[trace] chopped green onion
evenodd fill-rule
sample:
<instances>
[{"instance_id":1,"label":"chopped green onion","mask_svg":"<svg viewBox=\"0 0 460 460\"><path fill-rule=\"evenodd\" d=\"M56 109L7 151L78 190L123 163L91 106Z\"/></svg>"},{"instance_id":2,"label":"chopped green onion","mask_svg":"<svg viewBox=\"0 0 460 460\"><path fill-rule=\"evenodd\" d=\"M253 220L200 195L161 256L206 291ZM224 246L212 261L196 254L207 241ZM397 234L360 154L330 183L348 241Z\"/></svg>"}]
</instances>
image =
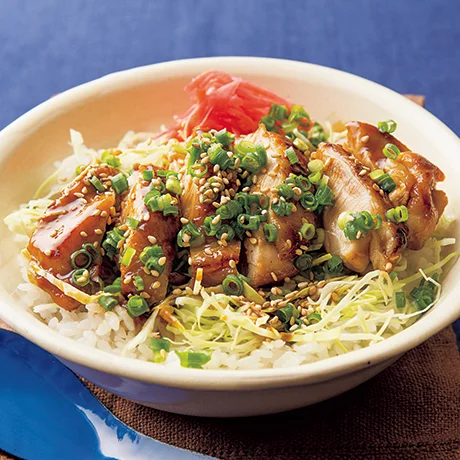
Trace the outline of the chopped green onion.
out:
<instances>
[{"instance_id":1,"label":"chopped green onion","mask_svg":"<svg viewBox=\"0 0 460 460\"><path fill-rule=\"evenodd\" d=\"M154 177L154 171L152 170L143 170L142 172L143 180L147 181L151 181Z\"/></svg>"},{"instance_id":2,"label":"chopped green onion","mask_svg":"<svg viewBox=\"0 0 460 460\"><path fill-rule=\"evenodd\" d=\"M264 228L263 229L265 238L269 243L273 243L277 241L278 235L278 231L277 227L273 224L264 224Z\"/></svg>"},{"instance_id":3,"label":"chopped green onion","mask_svg":"<svg viewBox=\"0 0 460 460\"><path fill-rule=\"evenodd\" d=\"M156 199L162 194L156 189L152 189L145 195L144 199L144 203L150 210L154 209L156 210L157 206ZM156 212L155 211L151 211L154 212Z\"/></svg>"},{"instance_id":4,"label":"chopped green onion","mask_svg":"<svg viewBox=\"0 0 460 460\"><path fill-rule=\"evenodd\" d=\"M112 177L112 186L115 191L117 194L121 194L127 190L128 190L128 182L126 176L122 173L120 173Z\"/></svg>"},{"instance_id":5,"label":"chopped green onion","mask_svg":"<svg viewBox=\"0 0 460 460\"><path fill-rule=\"evenodd\" d=\"M388 220L393 222L400 223L407 221L409 216L407 207L403 205L393 208L389 209L385 214Z\"/></svg>"},{"instance_id":6,"label":"chopped green onion","mask_svg":"<svg viewBox=\"0 0 460 460\"><path fill-rule=\"evenodd\" d=\"M308 175L308 179L311 183L316 185L320 183L322 176L321 172L319 171L318 171Z\"/></svg>"},{"instance_id":7,"label":"chopped green onion","mask_svg":"<svg viewBox=\"0 0 460 460\"><path fill-rule=\"evenodd\" d=\"M108 293L116 294L121 293L121 278L119 277L115 279L111 285L106 286L103 290L103 292Z\"/></svg>"},{"instance_id":8,"label":"chopped green onion","mask_svg":"<svg viewBox=\"0 0 460 460\"><path fill-rule=\"evenodd\" d=\"M267 116L265 116L261 118L261 123L263 123L268 131L272 131L275 126L275 120L273 117Z\"/></svg>"},{"instance_id":9,"label":"chopped green onion","mask_svg":"<svg viewBox=\"0 0 460 460\"><path fill-rule=\"evenodd\" d=\"M287 116L287 108L284 106L279 105L275 104L272 104L270 110L269 114L268 116L274 119L279 121L283 121Z\"/></svg>"},{"instance_id":10,"label":"chopped green onion","mask_svg":"<svg viewBox=\"0 0 460 460\"><path fill-rule=\"evenodd\" d=\"M255 231L259 229L260 223L260 217L256 215L240 214L237 219L238 225L245 230L251 231Z\"/></svg>"},{"instance_id":11,"label":"chopped green onion","mask_svg":"<svg viewBox=\"0 0 460 460\"><path fill-rule=\"evenodd\" d=\"M162 338L152 338L149 347L154 353L153 361L156 363L165 362L166 354L169 353L171 347L171 343L168 339Z\"/></svg>"},{"instance_id":12,"label":"chopped green onion","mask_svg":"<svg viewBox=\"0 0 460 460\"><path fill-rule=\"evenodd\" d=\"M257 153L248 153L242 158L241 163L241 167L252 173L256 173L257 172L262 168L261 164L260 159Z\"/></svg>"},{"instance_id":13,"label":"chopped green onion","mask_svg":"<svg viewBox=\"0 0 460 460\"><path fill-rule=\"evenodd\" d=\"M289 148L285 150L285 154L289 161L291 165L293 165L299 162L299 158L298 158L297 154L293 148L294 147L289 147Z\"/></svg>"},{"instance_id":14,"label":"chopped green onion","mask_svg":"<svg viewBox=\"0 0 460 460\"><path fill-rule=\"evenodd\" d=\"M137 228L139 224L139 220L135 219L136 218L130 217L129 216L126 218L126 222L129 227L135 229Z\"/></svg>"},{"instance_id":15,"label":"chopped green onion","mask_svg":"<svg viewBox=\"0 0 460 460\"><path fill-rule=\"evenodd\" d=\"M216 236L222 224L221 219L215 224L214 225L213 221L215 218L215 216L207 216L204 220L203 225L202 227L207 236Z\"/></svg>"},{"instance_id":16,"label":"chopped green onion","mask_svg":"<svg viewBox=\"0 0 460 460\"><path fill-rule=\"evenodd\" d=\"M103 151L101 157L102 162L107 164L115 168L120 168L121 164L120 160L114 155L108 151Z\"/></svg>"},{"instance_id":17,"label":"chopped green onion","mask_svg":"<svg viewBox=\"0 0 460 460\"><path fill-rule=\"evenodd\" d=\"M88 179L89 181L95 188L98 192L104 192L105 190L105 188L101 181L100 181L98 177L94 176Z\"/></svg>"},{"instance_id":18,"label":"chopped green onion","mask_svg":"<svg viewBox=\"0 0 460 460\"><path fill-rule=\"evenodd\" d=\"M151 212L155 212L160 211L164 213L165 209L171 206L171 201L172 203L173 197L169 193L162 195L157 190L153 189L145 195L144 202L147 207ZM178 215L178 208L177 213L173 212L172 215Z\"/></svg>"},{"instance_id":19,"label":"chopped green onion","mask_svg":"<svg viewBox=\"0 0 460 460\"><path fill-rule=\"evenodd\" d=\"M196 164L191 167L190 172L191 176L194 177L200 178L204 176L208 173L208 168L207 164Z\"/></svg>"},{"instance_id":20,"label":"chopped green onion","mask_svg":"<svg viewBox=\"0 0 460 460\"><path fill-rule=\"evenodd\" d=\"M136 250L135 249L131 247L127 247L123 255L121 260L121 264L127 267L128 266L130 265L133 258L136 252Z\"/></svg>"},{"instance_id":21,"label":"chopped green onion","mask_svg":"<svg viewBox=\"0 0 460 460\"><path fill-rule=\"evenodd\" d=\"M301 196L300 201L301 206L305 209L311 209L309 210L314 211L318 208L318 204L314 195L310 192L306 192Z\"/></svg>"},{"instance_id":22,"label":"chopped green onion","mask_svg":"<svg viewBox=\"0 0 460 460\"><path fill-rule=\"evenodd\" d=\"M392 133L396 130L397 126L397 123L393 120L390 119L390 120L379 122L378 123L378 128L380 132L385 133Z\"/></svg>"},{"instance_id":23,"label":"chopped green onion","mask_svg":"<svg viewBox=\"0 0 460 460\"><path fill-rule=\"evenodd\" d=\"M302 175L299 175L295 177L295 182L296 186L300 188L303 192L307 191L311 189L311 184L308 178Z\"/></svg>"},{"instance_id":24,"label":"chopped green onion","mask_svg":"<svg viewBox=\"0 0 460 460\"><path fill-rule=\"evenodd\" d=\"M412 290L410 294L414 300L416 307L420 310L425 309L434 302L435 298L436 290L437 286L433 283L431 281L426 284L424 279L420 281L420 285ZM435 273L432 277L433 280L438 281L439 275Z\"/></svg>"},{"instance_id":25,"label":"chopped green onion","mask_svg":"<svg viewBox=\"0 0 460 460\"><path fill-rule=\"evenodd\" d=\"M396 189L396 183L393 181L392 177L388 174L383 174L385 175L379 177L376 182L382 190L386 193L390 193Z\"/></svg>"},{"instance_id":26,"label":"chopped green onion","mask_svg":"<svg viewBox=\"0 0 460 460\"><path fill-rule=\"evenodd\" d=\"M322 206L333 205L334 201L334 193L333 193L331 188L327 185L327 182L323 180L319 186L315 194L316 203Z\"/></svg>"},{"instance_id":27,"label":"chopped green onion","mask_svg":"<svg viewBox=\"0 0 460 460\"><path fill-rule=\"evenodd\" d=\"M342 259L338 256L337 255L333 255L326 263L324 267L323 268L325 273L331 275L338 275L342 273L343 269L343 263Z\"/></svg>"},{"instance_id":28,"label":"chopped green onion","mask_svg":"<svg viewBox=\"0 0 460 460\"><path fill-rule=\"evenodd\" d=\"M353 220L353 218L350 219L351 215L351 213L349 212L342 212L339 216L337 223L338 226L340 230L344 230L347 224L350 220Z\"/></svg>"},{"instance_id":29,"label":"chopped green onion","mask_svg":"<svg viewBox=\"0 0 460 460\"><path fill-rule=\"evenodd\" d=\"M224 147L228 147L234 140L234 135L226 130L225 128L224 128L219 131L216 132L214 136L216 141L216 142L220 143Z\"/></svg>"},{"instance_id":30,"label":"chopped green onion","mask_svg":"<svg viewBox=\"0 0 460 460\"><path fill-rule=\"evenodd\" d=\"M158 176L161 177L169 178L171 176L175 176L176 178L178 174L176 171L168 170L158 170L157 173Z\"/></svg>"},{"instance_id":31,"label":"chopped green onion","mask_svg":"<svg viewBox=\"0 0 460 460\"><path fill-rule=\"evenodd\" d=\"M316 313L312 313L307 316L307 319L310 324L314 324L319 322L323 319L322 318L320 314L315 312Z\"/></svg>"},{"instance_id":32,"label":"chopped green onion","mask_svg":"<svg viewBox=\"0 0 460 460\"><path fill-rule=\"evenodd\" d=\"M208 153L210 163L214 165L219 165L222 170L225 170L233 164L233 160L229 157L227 153L220 144L214 144L209 148Z\"/></svg>"},{"instance_id":33,"label":"chopped green onion","mask_svg":"<svg viewBox=\"0 0 460 460\"><path fill-rule=\"evenodd\" d=\"M149 246L145 247L141 253L140 258L141 262L145 263L149 258L154 257L162 257L164 254L162 247L158 245L153 245L155 246Z\"/></svg>"},{"instance_id":34,"label":"chopped green onion","mask_svg":"<svg viewBox=\"0 0 460 460\"><path fill-rule=\"evenodd\" d=\"M324 165L323 161L319 160L320 159L317 159L309 161L308 165L308 169L313 173L320 172L324 169Z\"/></svg>"},{"instance_id":35,"label":"chopped green onion","mask_svg":"<svg viewBox=\"0 0 460 460\"><path fill-rule=\"evenodd\" d=\"M278 195L286 199L287 200L293 198L294 194L294 192L292 188L289 185L285 184L281 184L277 186Z\"/></svg>"},{"instance_id":36,"label":"chopped green onion","mask_svg":"<svg viewBox=\"0 0 460 460\"><path fill-rule=\"evenodd\" d=\"M308 151L309 150L309 146L302 140L298 138L295 138L293 142L293 145L300 150L304 152Z\"/></svg>"},{"instance_id":37,"label":"chopped green onion","mask_svg":"<svg viewBox=\"0 0 460 460\"><path fill-rule=\"evenodd\" d=\"M106 311L111 311L119 303L117 299L111 296L100 296L98 300L98 304L102 306Z\"/></svg>"},{"instance_id":38,"label":"chopped green onion","mask_svg":"<svg viewBox=\"0 0 460 460\"><path fill-rule=\"evenodd\" d=\"M231 225L227 224L222 224L224 225L221 225L216 235L216 239L221 240L224 234L228 234L227 235L225 239L228 243L229 242L234 238L236 234L235 231Z\"/></svg>"},{"instance_id":39,"label":"chopped green onion","mask_svg":"<svg viewBox=\"0 0 460 460\"><path fill-rule=\"evenodd\" d=\"M87 285L90 281L90 275L88 270L86 269L81 268L76 270L72 273L72 283L77 286L79 287L83 287Z\"/></svg>"},{"instance_id":40,"label":"chopped green onion","mask_svg":"<svg viewBox=\"0 0 460 460\"><path fill-rule=\"evenodd\" d=\"M137 291L143 291L145 286L144 287L144 282L142 277L137 275L135 276L134 277L134 284L136 287Z\"/></svg>"},{"instance_id":41,"label":"chopped green onion","mask_svg":"<svg viewBox=\"0 0 460 460\"><path fill-rule=\"evenodd\" d=\"M401 152L397 146L391 143L387 143L382 150L382 152L384 156L390 159L394 160L398 157Z\"/></svg>"},{"instance_id":42,"label":"chopped green onion","mask_svg":"<svg viewBox=\"0 0 460 460\"><path fill-rule=\"evenodd\" d=\"M147 312L149 308L147 301L141 296L140 295L131 296L127 303L127 310L131 317L138 317Z\"/></svg>"},{"instance_id":43,"label":"chopped green onion","mask_svg":"<svg viewBox=\"0 0 460 460\"><path fill-rule=\"evenodd\" d=\"M382 176L384 175L384 171L380 169L376 170L375 170L370 173L369 172L369 177L373 180L375 181L376 180Z\"/></svg>"},{"instance_id":44,"label":"chopped green onion","mask_svg":"<svg viewBox=\"0 0 460 460\"><path fill-rule=\"evenodd\" d=\"M189 222L181 229L177 235L177 243L179 247L189 247L187 246L196 247L200 246L205 243L205 238L198 227L193 223ZM189 237L184 240L185 235L188 235Z\"/></svg>"},{"instance_id":45,"label":"chopped green onion","mask_svg":"<svg viewBox=\"0 0 460 460\"><path fill-rule=\"evenodd\" d=\"M216 213L221 216L222 219L232 219L238 215L243 211L241 204L234 200L231 200L217 209Z\"/></svg>"},{"instance_id":46,"label":"chopped green onion","mask_svg":"<svg viewBox=\"0 0 460 460\"><path fill-rule=\"evenodd\" d=\"M211 358L211 354L206 353L202 352L198 352L184 351L182 352L175 350L176 355L179 357L180 363L181 366L187 368L202 369L205 364L209 362Z\"/></svg>"},{"instance_id":47,"label":"chopped green onion","mask_svg":"<svg viewBox=\"0 0 460 460\"><path fill-rule=\"evenodd\" d=\"M257 155L258 155L260 166L262 167L266 166L268 162L268 157L265 148L261 145L256 145L255 147Z\"/></svg>"},{"instance_id":48,"label":"chopped green onion","mask_svg":"<svg viewBox=\"0 0 460 460\"><path fill-rule=\"evenodd\" d=\"M288 330L291 326L291 319L297 320L299 316L299 313L297 309L292 303L288 303L287 305L282 308L281 308L275 312L276 316L280 319L280 321L284 323Z\"/></svg>"},{"instance_id":49,"label":"chopped green onion","mask_svg":"<svg viewBox=\"0 0 460 460\"><path fill-rule=\"evenodd\" d=\"M402 291L400 291L395 293L395 297L396 305L397 308L404 308L406 304L406 300L405 293Z\"/></svg>"},{"instance_id":50,"label":"chopped green onion","mask_svg":"<svg viewBox=\"0 0 460 460\"><path fill-rule=\"evenodd\" d=\"M273 203L272 205L272 209L275 213L276 215L281 216L288 216L292 213L294 206L294 204L286 201L285 199L281 197L277 203Z\"/></svg>"},{"instance_id":51,"label":"chopped green onion","mask_svg":"<svg viewBox=\"0 0 460 460\"><path fill-rule=\"evenodd\" d=\"M180 213L179 212L178 206L172 205L168 205L170 206L166 206L163 210L163 216L167 217L170 216L176 216Z\"/></svg>"},{"instance_id":52,"label":"chopped green onion","mask_svg":"<svg viewBox=\"0 0 460 460\"><path fill-rule=\"evenodd\" d=\"M238 296L242 295L244 287L243 282L237 275L230 274L223 280L222 285L225 294L230 295Z\"/></svg>"},{"instance_id":53,"label":"chopped green onion","mask_svg":"<svg viewBox=\"0 0 460 460\"><path fill-rule=\"evenodd\" d=\"M139 257L140 260L149 271L156 270L160 276L163 273L166 267L166 264L161 265L159 261L164 255L164 252L161 246L157 245L152 246L148 246L144 248Z\"/></svg>"},{"instance_id":54,"label":"chopped green onion","mask_svg":"<svg viewBox=\"0 0 460 460\"><path fill-rule=\"evenodd\" d=\"M91 243L86 243L82 245L82 249L86 250L91 256L93 260L93 261L98 258L100 254L97 248Z\"/></svg>"},{"instance_id":55,"label":"chopped green onion","mask_svg":"<svg viewBox=\"0 0 460 460\"><path fill-rule=\"evenodd\" d=\"M316 229L314 225L309 223L304 223L300 229L300 233L305 240L310 240L314 238Z\"/></svg>"},{"instance_id":56,"label":"chopped green onion","mask_svg":"<svg viewBox=\"0 0 460 460\"><path fill-rule=\"evenodd\" d=\"M325 142L329 139L323 128L319 123L315 123L308 133L308 137L309 141L313 144L313 146L317 148L321 142Z\"/></svg>"},{"instance_id":57,"label":"chopped green onion","mask_svg":"<svg viewBox=\"0 0 460 460\"><path fill-rule=\"evenodd\" d=\"M304 271L310 268L311 268L313 260L311 256L307 254L302 254L295 259L294 264L296 268L300 271Z\"/></svg>"},{"instance_id":58,"label":"chopped green onion","mask_svg":"<svg viewBox=\"0 0 460 460\"><path fill-rule=\"evenodd\" d=\"M379 229L382 223L381 216L377 215L373 215L366 211L355 213L350 214L343 230L346 237L350 240L356 240L359 236L367 234L370 230L375 230Z\"/></svg>"},{"instance_id":59,"label":"chopped green onion","mask_svg":"<svg viewBox=\"0 0 460 460\"><path fill-rule=\"evenodd\" d=\"M289 122L296 121L301 121L305 119L309 120L310 119L309 115L304 108L304 107L297 105L293 105L295 106L292 106L288 120Z\"/></svg>"},{"instance_id":60,"label":"chopped green onion","mask_svg":"<svg viewBox=\"0 0 460 460\"><path fill-rule=\"evenodd\" d=\"M93 260L92 256L88 251L84 249L80 249L80 250L74 252L71 256L71 264L72 268L77 269L83 269L88 268L91 264Z\"/></svg>"},{"instance_id":61,"label":"chopped green onion","mask_svg":"<svg viewBox=\"0 0 460 460\"><path fill-rule=\"evenodd\" d=\"M104 240L102 246L104 250L106 255L113 261L114 256L118 254L119 250L118 245L120 241L124 239L124 233L116 227L114 229L107 232Z\"/></svg>"},{"instance_id":62,"label":"chopped green onion","mask_svg":"<svg viewBox=\"0 0 460 460\"><path fill-rule=\"evenodd\" d=\"M182 188L180 182L178 178L172 175L167 178L166 183L166 189L170 192L175 194L178 195L182 194Z\"/></svg>"}]
</instances>

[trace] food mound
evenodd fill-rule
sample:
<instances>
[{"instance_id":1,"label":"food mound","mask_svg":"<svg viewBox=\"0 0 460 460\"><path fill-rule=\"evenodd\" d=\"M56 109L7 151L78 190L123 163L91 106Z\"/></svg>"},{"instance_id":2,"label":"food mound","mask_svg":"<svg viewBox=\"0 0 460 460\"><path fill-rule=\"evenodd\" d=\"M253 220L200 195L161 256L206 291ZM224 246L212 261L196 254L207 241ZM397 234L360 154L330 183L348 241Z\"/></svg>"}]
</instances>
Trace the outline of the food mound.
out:
<instances>
[{"instance_id":1,"label":"food mound","mask_svg":"<svg viewBox=\"0 0 460 460\"><path fill-rule=\"evenodd\" d=\"M303 106L295 105L251 83L221 72L210 71L196 77L185 88L193 103L183 115L175 117L173 125L157 133L128 133L117 148L96 151L86 147L79 132L70 132L74 152L40 188L35 198L5 220L22 244L21 261L27 281L15 291L27 306L53 329L84 344L126 356L173 366L241 369L295 366L373 345L407 327L435 304L441 292L440 276L444 265L457 254L441 256L442 248L455 242L443 236L449 222L442 217L448 198L436 185L444 180L443 171L394 137L397 125L392 119L374 125L354 120L336 129L313 120Z\"/></svg>"}]
</instances>

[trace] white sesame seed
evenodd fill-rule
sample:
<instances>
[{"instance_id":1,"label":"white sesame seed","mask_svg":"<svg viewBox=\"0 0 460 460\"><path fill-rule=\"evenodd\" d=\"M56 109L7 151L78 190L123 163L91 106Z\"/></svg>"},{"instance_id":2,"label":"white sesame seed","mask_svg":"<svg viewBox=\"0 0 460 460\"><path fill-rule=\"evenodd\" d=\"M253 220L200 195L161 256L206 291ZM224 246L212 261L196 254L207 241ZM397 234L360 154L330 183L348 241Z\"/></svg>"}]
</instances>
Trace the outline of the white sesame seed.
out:
<instances>
[{"instance_id":1,"label":"white sesame seed","mask_svg":"<svg viewBox=\"0 0 460 460\"><path fill-rule=\"evenodd\" d=\"M156 244L157 240L154 236L149 235L147 238L150 243L152 244Z\"/></svg>"},{"instance_id":2,"label":"white sesame seed","mask_svg":"<svg viewBox=\"0 0 460 460\"><path fill-rule=\"evenodd\" d=\"M161 282L159 281L157 281L152 284L152 289L157 289L161 286Z\"/></svg>"},{"instance_id":3,"label":"white sesame seed","mask_svg":"<svg viewBox=\"0 0 460 460\"><path fill-rule=\"evenodd\" d=\"M211 249L209 248L205 248L204 251L207 255L211 255L213 254Z\"/></svg>"},{"instance_id":4,"label":"white sesame seed","mask_svg":"<svg viewBox=\"0 0 460 460\"><path fill-rule=\"evenodd\" d=\"M104 232L100 229L95 229L94 233L98 235L100 235Z\"/></svg>"},{"instance_id":5,"label":"white sesame seed","mask_svg":"<svg viewBox=\"0 0 460 460\"><path fill-rule=\"evenodd\" d=\"M231 259L229 262L229 266L234 269L235 267L236 269L236 264L235 260Z\"/></svg>"},{"instance_id":6,"label":"white sesame seed","mask_svg":"<svg viewBox=\"0 0 460 460\"><path fill-rule=\"evenodd\" d=\"M189 223L189 219L185 218L186 217L181 217L180 222L185 225L185 224Z\"/></svg>"},{"instance_id":7,"label":"white sesame seed","mask_svg":"<svg viewBox=\"0 0 460 460\"><path fill-rule=\"evenodd\" d=\"M88 235L85 231L81 231L80 234L80 236L84 237L88 237Z\"/></svg>"},{"instance_id":8,"label":"white sesame seed","mask_svg":"<svg viewBox=\"0 0 460 460\"><path fill-rule=\"evenodd\" d=\"M367 143L369 140L369 136L367 135L361 137L361 142L363 143Z\"/></svg>"},{"instance_id":9,"label":"white sesame seed","mask_svg":"<svg viewBox=\"0 0 460 460\"><path fill-rule=\"evenodd\" d=\"M164 266L166 264L167 258L165 257L161 257L158 261L158 262L160 266Z\"/></svg>"},{"instance_id":10,"label":"white sesame seed","mask_svg":"<svg viewBox=\"0 0 460 460\"><path fill-rule=\"evenodd\" d=\"M48 249L44 251L44 254L49 257L50 255L51 257L51 250Z\"/></svg>"},{"instance_id":11,"label":"white sesame seed","mask_svg":"<svg viewBox=\"0 0 460 460\"><path fill-rule=\"evenodd\" d=\"M103 210L105 211L100 212L101 217L107 217L108 215L107 211Z\"/></svg>"},{"instance_id":12,"label":"white sesame seed","mask_svg":"<svg viewBox=\"0 0 460 460\"><path fill-rule=\"evenodd\" d=\"M274 281L277 282L278 280L278 279L277 275L273 272L271 272L271 275Z\"/></svg>"}]
</instances>

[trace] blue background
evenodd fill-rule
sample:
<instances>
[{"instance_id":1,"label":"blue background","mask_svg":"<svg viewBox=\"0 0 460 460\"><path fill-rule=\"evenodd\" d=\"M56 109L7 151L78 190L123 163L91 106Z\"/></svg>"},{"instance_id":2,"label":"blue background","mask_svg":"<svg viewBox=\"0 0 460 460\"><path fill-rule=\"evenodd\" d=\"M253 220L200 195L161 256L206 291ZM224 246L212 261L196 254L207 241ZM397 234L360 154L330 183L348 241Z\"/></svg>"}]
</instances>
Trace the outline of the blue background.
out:
<instances>
[{"instance_id":1,"label":"blue background","mask_svg":"<svg viewBox=\"0 0 460 460\"><path fill-rule=\"evenodd\" d=\"M111 72L161 61L193 57L224 55L249 55L287 58L327 65L354 73L383 84L399 92L423 94L427 97L426 107L460 135L460 90L460 1L452 0L206 0L0 0L0 129L31 108L56 93Z\"/></svg>"}]
</instances>

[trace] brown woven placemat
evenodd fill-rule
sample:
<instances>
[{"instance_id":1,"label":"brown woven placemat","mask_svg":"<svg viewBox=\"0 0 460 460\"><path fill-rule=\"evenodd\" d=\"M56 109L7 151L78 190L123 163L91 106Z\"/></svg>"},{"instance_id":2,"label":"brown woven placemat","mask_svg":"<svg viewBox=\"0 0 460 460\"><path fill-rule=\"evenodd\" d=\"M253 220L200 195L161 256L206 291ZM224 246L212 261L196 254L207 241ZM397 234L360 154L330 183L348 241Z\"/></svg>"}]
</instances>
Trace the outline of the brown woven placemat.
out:
<instances>
[{"instance_id":1,"label":"brown woven placemat","mask_svg":"<svg viewBox=\"0 0 460 460\"><path fill-rule=\"evenodd\" d=\"M200 418L171 414L141 406L109 393L85 381L89 388L109 410L132 428L161 441L223 459L278 459L282 460L311 459L460 459L460 356L453 331L450 327L409 352L392 366L371 380L340 396L316 405L282 414L244 419L220 419ZM423 96L413 96L413 100L423 106ZM11 458L0 453L0 459ZM292 388L293 399L297 390Z\"/></svg>"}]
</instances>

